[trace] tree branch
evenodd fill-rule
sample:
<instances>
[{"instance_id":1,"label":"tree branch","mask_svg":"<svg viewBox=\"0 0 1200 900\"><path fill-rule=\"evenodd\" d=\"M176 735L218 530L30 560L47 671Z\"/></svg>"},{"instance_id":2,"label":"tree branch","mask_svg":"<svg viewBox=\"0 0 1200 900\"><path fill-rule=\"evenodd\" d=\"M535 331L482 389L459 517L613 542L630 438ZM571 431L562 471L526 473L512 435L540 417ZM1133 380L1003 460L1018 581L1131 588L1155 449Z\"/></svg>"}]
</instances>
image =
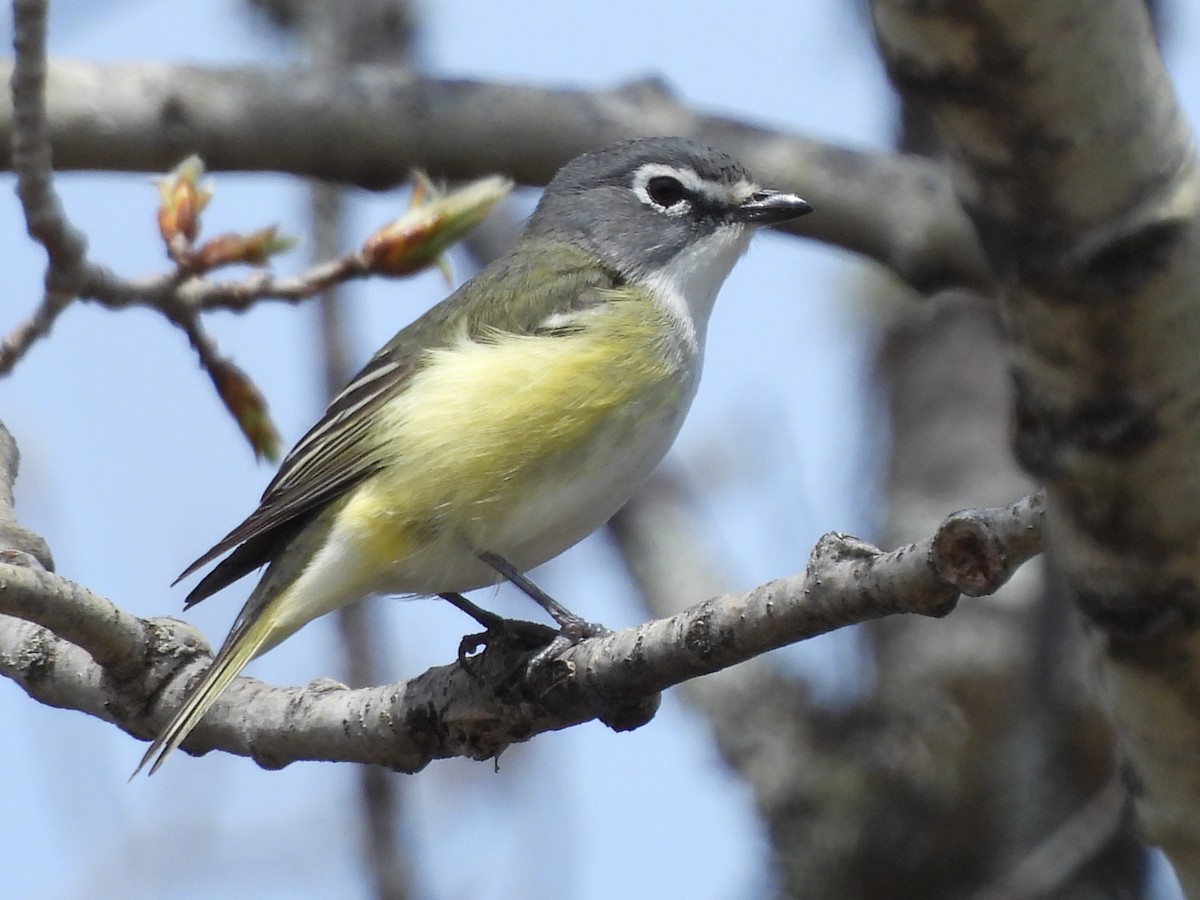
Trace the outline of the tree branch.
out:
<instances>
[{"instance_id":1,"label":"tree branch","mask_svg":"<svg viewBox=\"0 0 1200 900\"><path fill-rule=\"evenodd\" d=\"M511 182L493 178L480 181L453 195L438 197L372 234L359 250L316 265L298 277L279 278L261 272L240 281L214 282L205 277L213 268L233 262L260 263L283 246L272 227L247 234L225 234L193 247L201 210L211 194L196 182L204 167L196 157L189 157L160 183L159 227L175 269L151 278L130 281L87 261L85 239L67 220L53 188L49 131L46 120L45 0L23 0L14 6L16 57L11 68L13 110L10 119L12 158L29 233L45 247L49 258L45 295L33 314L0 339L0 376L9 371L37 340L47 335L58 315L78 297L95 301L113 309L139 305L154 309L185 332L224 403L258 455L273 459L279 454L279 439L261 394L245 374L221 355L198 321L201 310L216 308L243 309L266 297L298 301L340 282L374 273L411 274L425 267L511 188Z\"/></svg>"},{"instance_id":2,"label":"tree branch","mask_svg":"<svg viewBox=\"0 0 1200 900\"><path fill-rule=\"evenodd\" d=\"M922 291L965 285L987 288L992 280L973 230L955 199L945 171L928 160L844 149L691 110L677 101L660 81L641 81L611 90L586 91L420 77L398 68L362 66L342 71L219 70L145 63L99 65L60 59L51 69L48 104L50 135L59 169L164 171L189 153L199 153L213 169L278 171L376 188L393 187L417 167L456 180L503 171L525 184L543 185L563 163L586 149L624 137L667 133L693 136L734 153L766 184L802 192L822 214L786 229L875 258ZM14 125L0 105L0 136L8 137ZM0 152L0 167L12 165Z\"/></svg>"},{"instance_id":3,"label":"tree branch","mask_svg":"<svg viewBox=\"0 0 1200 900\"><path fill-rule=\"evenodd\" d=\"M847 535L827 534L813 551L806 573L766 584L750 592L715 597L677 614L579 644L526 680L517 677L531 648L509 637L494 636L480 656L390 685L354 690L323 680L304 689L271 687L248 677L237 679L183 746L193 754L218 749L252 757L264 767L278 767L299 759L354 760L412 772L440 757L492 758L514 742L596 717L618 731L638 727L654 715L660 690L752 658L768 650L851 624L902 612L941 616L952 610L961 588L993 591L1041 546L1041 501L1036 495L1005 509L970 511L951 516L930 539L886 553ZM209 650L190 627L173 619L140 620L120 612L113 604L58 576L26 566L0 564L0 672L20 684L35 700L88 712L143 738L157 732L208 661ZM953 545L953 564L938 554Z\"/></svg>"},{"instance_id":4,"label":"tree branch","mask_svg":"<svg viewBox=\"0 0 1200 900\"><path fill-rule=\"evenodd\" d=\"M384 58L409 66L417 18L408 0L361 0L352 6L309 4L298 9L298 35L310 49L315 65L327 69L341 69L355 61ZM412 895L412 868L402 836L406 806L402 782L379 766L360 766L357 775L357 799L361 807L362 855L371 873L376 900L407 900ZM365 602L350 604L335 611L344 673L351 687L378 684L383 678L380 662L382 638L378 624L381 598L371 598ZM317 339L323 364L326 399L331 400L352 377L345 299L336 285L329 287L319 298L320 318ZM313 258L318 261L336 256L342 246L347 222L347 190L341 186L312 179L308 185Z\"/></svg>"},{"instance_id":5,"label":"tree branch","mask_svg":"<svg viewBox=\"0 0 1200 900\"><path fill-rule=\"evenodd\" d=\"M28 233L46 249L49 262L45 279L45 293L36 311L0 342L0 374L12 367L8 360L16 359L35 341L49 332L57 315L77 296L80 286L87 280L86 239L67 222L53 184L50 132L46 119L44 96L47 73L45 49L46 0L17 0L13 3L15 56L9 73L12 100L11 123L3 143L11 152L10 164L17 177L17 193L24 212Z\"/></svg>"}]
</instances>

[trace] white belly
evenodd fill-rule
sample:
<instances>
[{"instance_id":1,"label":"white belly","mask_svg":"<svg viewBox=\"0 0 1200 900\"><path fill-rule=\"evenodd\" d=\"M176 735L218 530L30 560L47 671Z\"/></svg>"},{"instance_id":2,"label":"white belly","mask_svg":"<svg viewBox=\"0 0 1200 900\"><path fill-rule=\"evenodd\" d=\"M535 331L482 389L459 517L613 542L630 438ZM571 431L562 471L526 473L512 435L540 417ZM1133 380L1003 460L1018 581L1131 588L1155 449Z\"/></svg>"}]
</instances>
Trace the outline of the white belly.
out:
<instances>
[{"instance_id":1,"label":"white belly","mask_svg":"<svg viewBox=\"0 0 1200 900\"><path fill-rule=\"evenodd\" d=\"M600 527L640 489L667 452L679 431L692 398L690 390L670 416L645 426L635 434L611 435L596 441L574 471L554 475L536 490L529 492L512 506L493 535L481 535L497 544L492 551L507 558L523 571L547 562Z\"/></svg>"}]
</instances>

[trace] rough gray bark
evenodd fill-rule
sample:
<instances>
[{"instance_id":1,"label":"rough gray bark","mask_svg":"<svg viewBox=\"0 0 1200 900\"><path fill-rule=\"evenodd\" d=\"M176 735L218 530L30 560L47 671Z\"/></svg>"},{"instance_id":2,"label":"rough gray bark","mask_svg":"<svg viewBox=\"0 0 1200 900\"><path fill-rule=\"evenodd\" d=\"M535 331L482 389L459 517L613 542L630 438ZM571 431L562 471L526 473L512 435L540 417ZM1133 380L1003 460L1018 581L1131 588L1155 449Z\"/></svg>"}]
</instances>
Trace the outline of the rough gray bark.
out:
<instances>
[{"instance_id":1,"label":"rough gray bark","mask_svg":"<svg viewBox=\"0 0 1200 900\"><path fill-rule=\"evenodd\" d=\"M930 897L958 897L966 884L984 896L1012 896L1014 882L1049 884L1040 895L1068 898L1126 897L1137 893L1144 876L1144 860L1122 811L1124 791L1113 792L1117 762L1110 729L1086 686L1081 630L1063 595L1048 588L1044 565L1028 566L1002 593L946 620L936 631L895 620L876 623L869 629L878 683L873 700L893 727L904 731L910 758L937 758L936 789L918 790L921 767L899 768L909 810L905 832L904 876L926 886ZM890 325L879 363L888 388L892 443L885 545L920 531L938 509L986 502L990 496L1010 496L1031 487L1009 450L1011 394L1003 336L993 300L965 296L945 299L929 311L907 306ZM1036 852L1061 826L1087 820L1077 827L1088 839L1053 853ZM900 846L860 846L862 857L896 859ZM1098 795L1109 799L1108 804L1092 805Z\"/></svg>"},{"instance_id":2,"label":"rough gray bark","mask_svg":"<svg viewBox=\"0 0 1200 900\"><path fill-rule=\"evenodd\" d=\"M1200 711L1196 706L1196 585L1200 570L1200 419L1195 414L1200 395L1200 304L1200 231L1196 226L1197 173L1193 145L1160 61L1144 5L1133 0L1094 5L1081 17L1076 3L1015 0L945 7L878 0L872 6L878 37L891 77L901 90L931 111L947 150L957 193L979 230L993 270L1001 274L1015 392L1017 455L1025 469L1047 486L1050 546L1065 590L1089 620L1105 697L1137 781L1136 806L1145 836L1165 849L1189 894L1200 892Z\"/></svg>"}]
</instances>

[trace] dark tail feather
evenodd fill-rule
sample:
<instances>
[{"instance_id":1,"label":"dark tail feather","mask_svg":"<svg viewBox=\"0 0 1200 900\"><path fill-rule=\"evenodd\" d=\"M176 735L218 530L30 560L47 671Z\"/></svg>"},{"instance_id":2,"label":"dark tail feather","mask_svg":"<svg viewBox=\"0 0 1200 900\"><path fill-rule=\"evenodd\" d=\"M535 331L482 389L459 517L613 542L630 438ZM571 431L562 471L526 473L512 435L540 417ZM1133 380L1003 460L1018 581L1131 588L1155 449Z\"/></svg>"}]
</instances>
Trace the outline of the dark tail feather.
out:
<instances>
[{"instance_id":1,"label":"dark tail feather","mask_svg":"<svg viewBox=\"0 0 1200 900\"><path fill-rule=\"evenodd\" d=\"M271 561L279 551L283 549L306 524L308 516L247 540L235 549L199 582L189 593L185 601L185 610ZM203 557L187 569L175 583L193 572L212 557L211 553Z\"/></svg>"}]
</instances>

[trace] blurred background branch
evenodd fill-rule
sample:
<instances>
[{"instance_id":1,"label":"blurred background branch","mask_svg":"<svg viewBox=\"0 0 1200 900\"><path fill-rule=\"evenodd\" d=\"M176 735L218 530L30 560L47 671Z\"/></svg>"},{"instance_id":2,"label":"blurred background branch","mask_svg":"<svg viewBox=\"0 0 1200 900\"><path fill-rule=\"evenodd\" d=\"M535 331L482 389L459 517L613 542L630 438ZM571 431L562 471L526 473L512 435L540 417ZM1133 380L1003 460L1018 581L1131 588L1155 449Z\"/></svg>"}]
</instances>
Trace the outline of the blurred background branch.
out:
<instances>
[{"instance_id":1,"label":"blurred background branch","mask_svg":"<svg viewBox=\"0 0 1200 900\"><path fill-rule=\"evenodd\" d=\"M212 170L279 171L378 189L402 183L414 167L456 180L504 171L522 184L543 185L564 162L586 149L624 137L666 133L690 136L726 150L744 162L762 182L808 193L822 220L781 226L785 230L843 247L882 262L921 291L960 285L987 285L991 280L974 231L954 197L946 172L920 158L852 150L732 119L698 113L676 100L661 81L643 81L612 89L587 91L430 78L400 67L363 64L336 70L207 69L146 63L101 65L58 59L50 67L47 102L49 133L58 167L75 170L164 171L186 153L198 153ZM0 141L11 136L12 121L0 104ZM10 165L0 143L0 168ZM9 74L0 60L0 77Z\"/></svg>"}]
</instances>

